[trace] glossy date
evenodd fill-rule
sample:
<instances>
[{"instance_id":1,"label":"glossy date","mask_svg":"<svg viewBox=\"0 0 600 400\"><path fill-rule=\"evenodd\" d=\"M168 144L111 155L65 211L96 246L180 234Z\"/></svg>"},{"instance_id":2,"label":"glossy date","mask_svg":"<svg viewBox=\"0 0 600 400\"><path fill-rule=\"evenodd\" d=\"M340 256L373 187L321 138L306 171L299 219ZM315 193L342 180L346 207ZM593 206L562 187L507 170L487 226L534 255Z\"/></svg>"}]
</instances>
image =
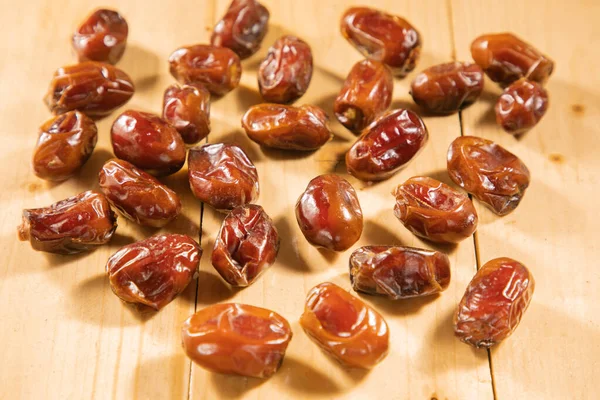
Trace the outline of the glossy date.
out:
<instances>
[{"instance_id":1,"label":"glossy date","mask_svg":"<svg viewBox=\"0 0 600 400\"><path fill-rule=\"evenodd\" d=\"M128 25L125 19L116 11L105 9L98 9L91 14L79 27L74 34L72 38L72 44L74 49L78 56L79 61L97 61L106 62L110 64L115 64L121 59L126 47L128 32Z\"/></svg>"},{"instance_id":2,"label":"glossy date","mask_svg":"<svg viewBox=\"0 0 600 400\"><path fill-rule=\"evenodd\" d=\"M478 270L476 274L469 284L454 316L454 330L456 335L461 341L476 347L492 347L512 334L518 325L531 300L534 290L535 282L529 270L522 264L512 259L504 257L491 260Z\"/></svg>"},{"instance_id":3,"label":"glossy date","mask_svg":"<svg viewBox=\"0 0 600 400\"><path fill-rule=\"evenodd\" d=\"M287 150L310 151L318 149L330 140L333 134L329 128L327 115L321 108L310 105L305 105L298 107L269 103L254 105L245 113L242 119L242 125L249 138L260 145L273 148Z\"/></svg>"},{"instance_id":4,"label":"glossy date","mask_svg":"<svg viewBox=\"0 0 600 400\"><path fill-rule=\"evenodd\" d=\"M111 238L117 226L116 219L105 196L100 193L91 190L58 202L46 208L30 209L23 210L22 217L22 223L17 230L20 241L29 241L34 250L60 254L74 254L93 249L108 242Z\"/></svg>"},{"instance_id":5,"label":"glossy date","mask_svg":"<svg viewBox=\"0 0 600 400\"><path fill-rule=\"evenodd\" d=\"M432 178L424 177L414 177L397 186L392 194L396 197L396 204L394 208L394 213L407 229L416 235L434 242L447 243L457 243L471 236L477 228L478 218L475 208L471 201L467 196L445 184Z\"/></svg>"},{"instance_id":6,"label":"glossy date","mask_svg":"<svg viewBox=\"0 0 600 400\"><path fill-rule=\"evenodd\" d=\"M287 320L275 312L262 308L236 303L225 303L212 305L197 312L187 319L184 323L182 331L182 343L187 356L197 364L206 369L217 373L238 375L259 378L267 378L274 374L282 364L287 347L293 336L291 328Z\"/></svg>"},{"instance_id":7,"label":"glossy date","mask_svg":"<svg viewBox=\"0 0 600 400\"><path fill-rule=\"evenodd\" d=\"M183 86L171 85L165 90L163 100L163 119L172 125L179 133L186 144L194 144L205 138L210 132L210 93L202 84L192 84Z\"/></svg>"},{"instance_id":8,"label":"glossy date","mask_svg":"<svg viewBox=\"0 0 600 400\"><path fill-rule=\"evenodd\" d=\"M350 275L350 280L355 291L375 295L380 295L395 300L430 295L444 291L449 285L451 276L449 259L445 254L436 251L400 246L366 246L360 248L352 253L349 263Z\"/></svg>"},{"instance_id":9,"label":"glossy date","mask_svg":"<svg viewBox=\"0 0 600 400\"><path fill-rule=\"evenodd\" d=\"M123 301L139 305L142 310L147 307L158 311L169 303L180 293L185 289L197 272L202 251L196 241L186 235L174 234L166 234L155 236L124 246L109 258L106 268L112 291Z\"/></svg>"},{"instance_id":10,"label":"glossy date","mask_svg":"<svg viewBox=\"0 0 600 400\"><path fill-rule=\"evenodd\" d=\"M472 136L462 136L454 140L449 148L447 158L447 168L450 178L458 185L477 198L498 215L506 215L515 209L521 201L530 182L530 172L524 163L516 156L499 145L489 140Z\"/></svg>"},{"instance_id":11,"label":"glossy date","mask_svg":"<svg viewBox=\"0 0 600 400\"><path fill-rule=\"evenodd\" d=\"M300 324L308 336L327 353L332 356L346 367L371 368L381 361L388 354L389 340L389 332L387 324L381 315L363 302L335 284L327 282L316 286L308 293L303 314L300 319Z\"/></svg>"},{"instance_id":12,"label":"glossy date","mask_svg":"<svg viewBox=\"0 0 600 400\"><path fill-rule=\"evenodd\" d=\"M499 98L495 106L496 121L505 131L514 135L522 134L535 126L545 114L548 107L548 94L544 87L535 82L522 79L513 83L505 89L503 93Z\"/></svg>"},{"instance_id":13,"label":"glossy date","mask_svg":"<svg viewBox=\"0 0 600 400\"><path fill-rule=\"evenodd\" d=\"M96 145L98 136L96 125L92 119L78 111L71 111L51 118L41 126L33 157L32 164L35 175L42 179L53 181L62 181L74 176L90 157Z\"/></svg>"}]
</instances>

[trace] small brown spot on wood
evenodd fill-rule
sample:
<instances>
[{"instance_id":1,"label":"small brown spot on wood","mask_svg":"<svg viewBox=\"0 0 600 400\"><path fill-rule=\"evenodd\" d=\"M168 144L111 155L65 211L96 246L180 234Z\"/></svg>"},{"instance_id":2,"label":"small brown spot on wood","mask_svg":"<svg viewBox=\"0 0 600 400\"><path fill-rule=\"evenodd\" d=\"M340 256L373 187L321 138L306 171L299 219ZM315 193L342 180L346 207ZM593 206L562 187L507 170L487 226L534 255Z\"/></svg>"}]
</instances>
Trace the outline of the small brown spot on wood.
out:
<instances>
[{"instance_id":1,"label":"small brown spot on wood","mask_svg":"<svg viewBox=\"0 0 600 400\"><path fill-rule=\"evenodd\" d=\"M438 400L437 397L431 397L431 399L429 400Z\"/></svg>"},{"instance_id":2,"label":"small brown spot on wood","mask_svg":"<svg viewBox=\"0 0 600 400\"><path fill-rule=\"evenodd\" d=\"M40 184L38 183L30 183L27 188L29 192L33 192L31 193L38 191L40 188Z\"/></svg>"},{"instance_id":3,"label":"small brown spot on wood","mask_svg":"<svg viewBox=\"0 0 600 400\"><path fill-rule=\"evenodd\" d=\"M571 107L572 110L574 114L579 115L583 115L585 112L585 106L581 104L573 104Z\"/></svg>"},{"instance_id":4,"label":"small brown spot on wood","mask_svg":"<svg viewBox=\"0 0 600 400\"><path fill-rule=\"evenodd\" d=\"M210 26L206 26L205 29L207 31L211 31L212 27Z\"/></svg>"},{"instance_id":5,"label":"small brown spot on wood","mask_svg":"<svg viewBox=\"0 0 600 400\"><path fill-rule=\"evenodd\" d=\"M563 155L559 154L550 154L549 157L548 157L551 162L558 164L560 164L564 163L565 159Z\"/></svg>"}]
</instances>

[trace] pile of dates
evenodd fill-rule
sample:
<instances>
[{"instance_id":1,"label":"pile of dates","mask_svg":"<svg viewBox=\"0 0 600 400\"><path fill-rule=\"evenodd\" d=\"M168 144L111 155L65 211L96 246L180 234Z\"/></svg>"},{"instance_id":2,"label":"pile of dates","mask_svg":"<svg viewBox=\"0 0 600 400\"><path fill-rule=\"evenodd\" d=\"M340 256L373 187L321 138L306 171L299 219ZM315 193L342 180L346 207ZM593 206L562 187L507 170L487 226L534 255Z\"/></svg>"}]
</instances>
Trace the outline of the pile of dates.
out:
<instances>
[{"instance_id":1,"label":"pile of dates","mask_svg":"<svg viewBox=\"0 0 600 400\"><path fill-rule=\"evenodd\" d=\"M218 274L232 287L247 287L259 279L277 260L281 238L268 212L256 203L260 194L259 172L247 153L237 145L226 143L199 143L211 135L210 98L224 96L240 84L242 61L259 51L268 29L270 11L256 0L233 0L207 42L174 49L167 62L177 83L165 88L160 115L128 108L115 118L109 133L114 154L98 171L98 189L77 194L47 207L24 210L18 236L35 250L68 255L92 250L109 242L117 227L117 215L142 226L160 228L177 219L183 209L180 195L159 180L182 169L187 160L190 191L199 201L225 214L211 253L211 263ZM341 16L341 35L365 57L352 66L334 102L333 113L343 126L358 136L345 155L348 176L367 182L387 180L406 167L429 141L429 132L421 116L409 109L391 109L394 80L416 69L423 41L420 32L405 19L373 8L353 7ZM115 66L126 51L128 23L117 11L98 9L78 27L71 40L80 63L57 68L44 101L54 116L42 124L33 157L33 172L41 179L60 182L77 175L94 151L98 136L95 120L106 117L129 101L136 90L128 74ZM469 194L502 217L518 207L530 182L530 171L517 156L486 138L463 136L454 139L447 152L447 171L456 188L426 176L414 176L392 189L394 215L411 233L432 243L457 243L473 236L479 216ZM510 33L481 35L470 47L475 63L455 61L429 67L414 77L410 92L416 104L427 114L453 114L475 102L483 91L485 75L505 89L495 107L498 124L509 133L520 134L536 125L548 107L548 95L543 86L553 69L553 62L534 47ZM333 136L326 111L314 105L294 105L308 91L314 67L310 44L295 36L288 35L278 38L268 50L257 71L258 87L264 102L250 107L240 120L245 133L258 145L286 152L313 152L325 145ZM263 378L273 375L280 367L293 334L289 321L274 311L245 304L231 303L208 306L188 318L183 325L182 340L184 351L196 364L215 372ZM163 309L196 278L203 251L194 237L161 233L122 247L107 259L106 272L112 291L123 301L134 305L141 311ZM347 290L327 281L309 290L299 324L314 343L345 367L372 368L389 353L389 327L381 314ZM456 310L453 329L460 340L477 347L491 347L514 332L531 300L535 283L530 271L518 261L504 257L489 261L476 272ZM439 251L374 243L354 250L349 257L349 283L355 292L396 301L439 294L449 287L452 270L448 256ZM364 219L359 197L351 182L334 173L312 178L294 206L299 229L310 244L325 251L344 252L353 247L362 235Z\"/></svg>"}]
</instances>

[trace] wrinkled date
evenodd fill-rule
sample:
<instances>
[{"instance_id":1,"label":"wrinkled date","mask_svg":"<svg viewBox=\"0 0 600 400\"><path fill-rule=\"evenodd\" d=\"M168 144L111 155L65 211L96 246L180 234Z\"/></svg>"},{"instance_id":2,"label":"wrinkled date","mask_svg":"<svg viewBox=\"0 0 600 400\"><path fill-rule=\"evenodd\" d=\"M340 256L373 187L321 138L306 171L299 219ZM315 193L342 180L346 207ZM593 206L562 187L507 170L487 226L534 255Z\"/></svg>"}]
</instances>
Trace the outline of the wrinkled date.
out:
<instances>
[{"instance_id":1,"label":"wrinkled date","mask_svg":"<svg viewBox=\"0 0 600 400\"><path fill-rule=\"evenodd\" d=\"M340 123L353 132L357 133L361 131L385 111L390 106L393 92L393 77L390 69L382 63L371 60L363 60L354 65L346 79L343 86L334 103L334 112Z\"/></svg>"},{"instance_id":2,"label":"wrinkled date","mask_svg":"<svg viewBox=\"0 0 600 400\"><path fill-rule=\"evenodd\" d=\"M216 239L212 254L212 264L219 274L231 285L237 287L245 287L251 284L269 267L274 263L279 249L279 238L278 233L271 219L265 212L261 206L255 205L247 205L234 208L224 220Z\"/></svg>"},{"instance_id":3,"label":"wrinkled date","mask_svg":"<svg viewBox=\"0 0 600 400\"><path fill-rule=\"evenodd\" d=\"M236 88L239 84L242 70L240 59L233 51L225 47L219 47L207 45L194 45L192 46L182 47L174 51L169 58L170 72L175 79L184 84L198 83L203 85L214 95L221 96Z\"/></svg>"},{"instance_id":4,"label":"wrinkled date","mask_svg":"<svg viewBox=\"0 0 600 400\"><path fill-rule=\"evenodd\" d=\"M350 149L346 155L346 163L348 172L357 178L366 181L377 181L386 179L405 167L409 161L415 157L425 145L428 139L428 132L426 126L417 114L409 110L398 109L389 112L377 119L364 130L359 138Z\"/></svg>"},{"instance_id":5,"label":"wrinkled date","mask_svg":"<svg viewBox=\"0 0 600 400\"><path fill-rule=\"evenodd\" d=\"M489 348L510 336L517 327L530 302L534 291L535 283L532 275L524 265L510 258L498 258L490 261L480 268L469 284L454 316L454 328L456 336L462 341L476 347L484 347Z\"/></svg>"},{"instance_id":6,"label":"wrinkled date","mask_svg":"<svg viewBox=\"0 0 600 400\"><path fill-rule=\"evenodd\" d=\"M330 140L333 134L329 128L327 115L321 108L310 105L305 105L298 107L266 103L253 106L245 113L242 119L242 125L250 139L263 146L279 149L289 150L310 151L318 149Z\"/></svg>"},{"instance_id":7,"label":"wrinkled date","mask_svg":"<svg viewBox=\"0 0 600 400\"><path fill-rule=\"evenodd\" d=\"M58 202L46 208L30 209L23 210L22 223L17 230L20 241L29 241L33 249L58 254L74 254L89 250L106 243L110 240L117 226L116 219L105 196L100 193L92 191L88 191Z\"/></svg>"},{"instance_id":8,"label":"wrinkled date","mask_svg":"<svg viewBox=\"0 0 600 400\"><path fill-rule=\"evenodd\" d=\"M534 127L544 115L548 107L548 95L546 90L539 83L522 79L513 83L505 89L495 105L496 121L506 132L516 135L523 133Z\"/></svg>"},{"instance_id":9,"label":"wrinkled date","mask_svg":"<svg viewBox=\"0 0 600 400\"><path fill-rule=\"evenodd\" d=\"M288 345L292 338L292 332L288 321L280 315L270 310L253 306L235 303L213 305L198 311L184 322L182 333L182 345L189 358L202 367L218 373L239 375L260 378L266 378L274 374L281 366Z\"/></svg>"},{"instance_id":10,"label":"wrinkled date","mask_svg":"<svg viewBox=\"0 0 600 400\"><path fill-rule=\"evenodd\" d=\"M335 284L327 282L318 285L309 292L306 300L304 312L300 319L300 323L307 335L325 351L347 367L371 368L381 361L388 354L389 340L389 331L386 323L382 316L373 309Z\"/></svg>"},{"instance_id":11,"label":"wrinkled date","mask_svg":"<svg viewBox=\"0 0 600 400\"><path fill-rule=\"evenodd\" d=\"M416 235L434 242L449 243L457 243L471 236L477 228L478 218L473 204L467 196L445 184L432 178L424 177L413 177L397 187L392 193L396 199L396 204L394 208L394 213L407 229Z\"/></svg>"},{"instance_id":12,"label":"wrinkled date","mask_svg":"<svg viewBox=\"0 0 600 400\"><path fill-rule=\"evenodd\" d=\"M215 26L211 38L211 43L213 46L226 47L234 51L241 59L245 59L258 51L262 41L268 30L269 13L268 9L255 0L233 0L222 19Z\"/></svg>"},{"instance_id":13,"label":"wrinkled date","mask_svg":"<svg viewBox=\"0 0 600 400\"><path fill-rule=\"evenodd\" d=\"M447 158L447 167L449 175L453 181L486 205L495 213L499 215L506 215L515 209L521 201L530 182L530 174L528 169L519 158L502 147L489 140L471 136L463 136L454 140L449 148Z\"/></svg>"},{"instance_id":14,"label":"wrinkled date","mask_svg":"<svg viewBox=\"0 0 600 400\"><path fill-rule=\"evenodd\" d=\"M269 48L268 54L259 67L258 76L258 81L260 92L266 102L279 103L290 103L301 97L307 90L312 77L313 67L313 61L311 49L309 45L300 39L294 36L289 35L282 37L275 42L273 46Z\"/></svg>"},{"instance_id":15,"label":"wrinkled date","mask_svg":"<svg viewBox=\"0 0 600 400\"><path fill-rule=\"evenodd\" d=\"M349 182L335 174L327 174L316 177L310 181L305 191L296 202L296 217L300 228L306 239L313 245L336 251L345 251L358 241L362 233L363 227L363 215L356 192Z\"/></svg>"},{"instance_id":16,"label":"wrinkled date","mask_svg":"<svg viewBox=\"0 0 600 400\"><path fill-rule=\"evenodd\" d=\"M32 163L35 175L43 179L53 181L63 181L76 174L89 158L94 150L98 138L97 128L93 120L78 111L72 111L52 118L47 121L41 126L37 143L34 152Z\"/></svg>"},{"instance_id":17,"label":"wrinkled date","mask_svg":"<svg viewBox=\"0 0 600 400\"><path fill-rule=\"evenodd\" d=\"M478 37L471 45L471 53L474 60L485 72L492 81L497 82L500 86L505 87L517 80L524 77L532 81L544 84L553 71L554 62L529 44L510 33L500 33L498 34L488 34Z\"/></svg>"},{"instance_id":18,"label":"wrinkled date","mask_svg":"<svg viewBox=\"0 0 600 400\"><path fill-rule=\"evenodd\" d=\"M243 150L238 146L226 144L209 144L190 149L188 159L188 176L191 189L195 197L219 210L229 210L253 202L258 198L259 192L258 174L254 165Z\"/></svg>"},{"instance_id":19,"label":"wrinkled date","mask_svg":"<svg viewBox=\"0 0 600 400\"><path fill-rule=\"evenodd\" d=\"M134 86L130 77L125 73L112 65L99 62L88 61L73 65L60 68L55 72L44 100L51 112L55 114L61 114L73 110L78 110L93 118L98 118L106 116L124 104L133 96Z\"/></svg>"},{"instance_id":20,"label":"wrinkled date","mask_svg":"<svg viewBox=\"0 0 600 400\"><path fill-rule=\"evenodd\" d=\"M394 300L435 294L447 289L451 276L449 259L445 254L435 251L399 246L365 246L353 252L349 260L350 278L354 291L384 296Z\"/></svg>"},{"instance_id":21,"label":"wrinkled date","mask_svg":"<svg viewBox=\"0 0 600 400\"><path fill-rule=\"evenodd\" d=\"M162 117L168 122L175 127L186 144L194 144L205 138L210 132L210 92L200 84L192 84L180 86L172 85L165 90L163 101L163 112Z\"/></svg>"},{"instance_id":22,"label":"wrinkled date","mask_svg":"<svg viewBox=\"0 0 600 400\"><path fill-rule=\"evenodd\" d=\"M414 69L420 55L421 43L420 34L410 23L402 18L372 8L362 7L355 7L347 10L341 18L341 33L363 56L387 64L392 70L396 76L402 77Z\"/></svg>"},{"instance_id":23,"label":"wrinkled date","mask_svg":"<svg viewBox=\"0 0 600 400\"><path fill-rule=\"evenodd\" d=\"M450 62L428 68L416 76L411 85L411 95L416 104L431 113L442 114L454 113L476 101L484 88L484 77L483 70L476 64L457 62Z\"/></svg>"},{"instance_id":24,"label":"wrinkled date","mask_svg":"<svg viewBox=\"0 0 600 400\"><path fill-rule=\"evenodd\" d=\"M161 227L173 220L179 215L181 208L181 203L177 194L152 176L137 168L128 162L123 160L112 159L106 162L99 173L99 184L111 205L117 209L127 218L139 224L154 227Z\"/></svg>"},{"instance_id":25,"label":"wrinkled date","mask_svg":"<svg viewBox=\"0 0 600 400\"><path fill-rule=\"evenodd\" d=\"M118 158L125 160L153 175L160 176L170 175L180 170L185 162L186 154L185 145L181 137L174 127L158 116L153 114L139 111L127 110L116 119L111 128L111 140L114 153Z\"/></svg>"},{"instance_id":26,"label":"wrinkled date","mask_svg":"<svg viewBox=\"0 0 600 400\"><path fill-rule=\"evenodd\" d=\"M77 54L80 61L98 61L116 64L121 58L125 50L128 33L128 25L125 19L116 11L105 9L98 9L89 16L79 27L72 37L72 44Z\"/></svg>"},{"instance_id":27,"label":"wrinkled date","mask_svg":"<svg viewBox=\"0 0 600 400\"><path fill-rule=\"evenodd\" d=\"M106 268L112 291L123 301L140 305L142 309L149 307L155 310L159 310L168 304L180 293L185 289L197 272L202 251L198 244L190 236L177 234L167 234L154 236L123 247L109 258Z\"/></svg>"}]
</instances>

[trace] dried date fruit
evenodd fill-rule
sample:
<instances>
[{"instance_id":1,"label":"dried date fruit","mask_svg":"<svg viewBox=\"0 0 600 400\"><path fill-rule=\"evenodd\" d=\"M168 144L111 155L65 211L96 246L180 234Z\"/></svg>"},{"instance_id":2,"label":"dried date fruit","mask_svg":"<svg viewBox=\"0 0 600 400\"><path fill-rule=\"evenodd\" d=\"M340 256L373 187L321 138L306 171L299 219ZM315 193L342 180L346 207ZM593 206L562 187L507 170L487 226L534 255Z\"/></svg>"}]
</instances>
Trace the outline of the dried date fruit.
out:
<instances>
[{"instance_id":1,"label":"dried date fruit","mask_svg":"<svg viewBox=\"0 0 600 400\"><path fill-rule=\"evenodd\" d=\"M516 135L523 133L534 127L544 115L548 107L548 95L546 90L539 83L522 79L513 83L505 89L495 105L496 121L506 132Z\"/></svg>"},{"instance_id":2,"label":"dried date fruit","mask_svg":"<svg viewBox=\"0 0 600 400\"><path fill-rule=\"evenodd\" d=\"M306 239L315 246L322 247L336 251L345 251L358 241L362 233L363 227L363 213L356 192L350 183L336 174L325 174L312 179L305 190L296 203L296 217L300 228Z\"/></svg>"},{"instance_id":3,"label":"dried date fruit","mask_svg":"<svg viewBox=\"0 0 600 400\"><path fill-rule=\"evenodd\" d=\"M210 132L210 92L200 84L191 84L182 86L172 85L165 90L163 101L163 119L170 123L179 133L186 144L194 144L205 138Z\"/></svg>"},{"instance_id":4,"label":"dried date fruit","mask_svg":"<svg viewBox=\"0 0 600 400\"><path fill-rule=\"evenodd\" d=\"M292 330L287 320L280 315L270 310L253 306L236 303L225 303L212 305L197 312L187 319L184 323L182 331L182 343L187 356L200 366L213 372L246 376L258 378L267 378L274 374L281 365L288 345L292 337Z\"/></svg>"},{"instance_id":5,"label":"dried date fruit","mask_svg":"<svg viewBox=\"0 0 600 400\"><path fill-rule=\"evenodd\" d=\"M307 90L312 77L313 67L312 51L309 45L295 36L288 35L280 38L269 49L267 56L260 65L258 73L258 82L260 93L266 102L277 103L290 103L300 98Z\"/></svg>"},{"instance_id":6,"label":"dried date fruit","mask_svg":"<svg viewBox=\"0 0 600 400\"><path fill-rule=\"evenodd\" d=\"M48 207L35 209L24 209L22 215L22 223L18 230L18 236L21 241L30 241L31 246L34 250L60 254L74 254L93 249L108 242L117 228L116 216L112 211L106 198L100 192L88 191L55 203Z\"/></svg>"},{"instance_id":7,"label":"dried date fruit","mask_svg":"<svg viewBox=\"0 0 600 400\"><path fill-rule=\"evenodd\" d=\"M253 202L258 198L259 192L258 174L254 165L243 150L235 145L218 143L200 146L190 149L188 159L188 176L191 189L195 197L219 210L229 210Z\"/></svg>"},{"instance_id":8,"label":"dried date fruit","mask_svg":"<svg viewBox=\"0 0 600 400\"><path fill-rule=\"evenodd\" d=\"M316 286L308 293L303 314L300 319L300 324L308 336L326 352L347 367L372 368L387 355L389 344L389 332L387 324L381 315L372 308L340 287L332 283L326 282Z\"/></svg>"},{"instance_id":9,"label":"dried date fruit","mask_svg":"<svg viewBox=\"0 0 600 400\"><path fill-rule=\"evenodd\" d=\"M235 287L245 287L251 284L268 268L274 263L279 249L279 238L277 230L271 219L265 212L261 206L255 205L247 205L234 208L225 218L215 241L212 256L212 265L226 282Z\"/></svg>"},{"instance_id":10,"label":"dried date fruit","mask_svg":"<svg viewBox=\"0 0 600 400\"><path fill-rule=\"evenodd\" d=\"M483 70L476 64L457 62L451 62L429 67L416 76L411 85L411 95L416 104L429 112L437 114L447 114L456 112L476 101L484 88L484 77Z\"/></svg>"},{"instance_id":11,"label":"dried date fruit","mask_svg":"<svg viewBox=\"0 0 600 400\"><path fill-rule=\"evenodd\" d=\"M407 229L416 235L434 242L449 243L457 243L471 236L477 228L478 218L474 205L467 196L445 184L432 178L424 177L414 177L397 186L392 194L396 197L396 204L394 208L394 213Z\"/></svg>"},{"instance_id":12,"label":"dried date fruit","mask_svg":"<svg viewBox=\"0 0 600 400\"><path fill-rule=\"evenodd\" d=\"M355 291L375 295L380 295L395 300L430 295L444 291L449 285L451 276L449 259L445 254L436 251L400 246L366 246L360 248L352 253L349 263L350 275L350 280Z\"/></svg>"},{"instance_id":13,"label":"dried date fruit","mask_svg":"<svg viewBox=\"0 0 600 400\"><path fill-rule=\"evenodd\" d=\"M462 136L454 140L449 147L447 158L447 165L448 173L453 181L486 205L495 213L499 215L506 215L515 209L521 201L530 182L530 174L528 169L519 158L499 145L489 140L471 136Z\"/></svg>"},{"instance_id":14,"label":"dried date fruit","mask_svg":"<svg viewBox=\"0 0 600 400\"><path fill-rule=\"evenodd\" d=\"M362 60L354 65L346 79L343 86L334 103L334 112L340 123L353 132L360 132L386 110L390 107L393 91L393 77L390 69L385 65L379 62L371 60Z\"/></svg>"},{"instance_id":15,"label":"dried date fruit","mask_svg":"<svg viewBox=\"0 0 600 400\"><path fill-rule=\"evenodd\" d=\"M428 141L428 131L421 118L414 112L404 109L397 109L384 114L364 129L359 138L350 149L346 155L346 163L348 172L357 178L366 181L380 181L388 178L406 166L408 162L416 156Z\"/></svg>"},{"instance_id":16,"label":"dried date fruit","mask_svg":"<svg viewBox=\"0 0 600 400\"><path fill-rule=\"evenodd\" d=\"M62 181L74 176L90 157L96 145L98 135L96 126L93 120L82 113L77 111L70 112L56 116L48 120L41 126L32 161L34 173L40 178L51 181Z\"/></svg>"},{"instance_id":17,"label":"dried date fruit","mask_svg":"<svg viewBox=\"0 0 600 400\"><path fill-rule=\"evenodd\" d=\"M454 330L456 335L462 341L473 346L489 348L510 336L517 327L530 302L534 291L535 281L529 270L522 264L512 259L504 257L491 260L479 269L469 284L454 316Z\"/></svg>"},{"instance_id":18,"label":"dried date fruit","mask_svg":"<svg viewBox=\"0 0 600 400\"><path fill-rule=\"evenodd\" d=\"M170 72L175 79L184 84L203 84L213 95L221 96L236 88L239 84L242 70L240 59L233 51L225 47L220 47L199 44L195 45L182 47L174 51L169 58Z\"/></svg>"},{"instance_id":19,"label":"dried date fruit","mask_svg":"<svg viewBox=\"0 0 600 400\"><path fill-rule=\"evenodd\" d=\"M328 125L328 118L326 114L321 108L310 105L304 105L300 107L289 106L271 103L266 103L253 106L246 112L242 119L242 126L251 140L263 146L286 150L311 151L319 148L329 141L333 135Z\"/></svg>"},{"instance_id":20,"label":"dried date fruit","mask_svg":"<svg viewBox=\"0 0 600 400\"><path fill-rule=\"evenodd\" d=\"M471 45L471 53L474 60L484 71L492 81L497 82L500 86L505 87L523 77L543 85L554 70L554 62L532 46L511 33L499 33L479 36Z\"/></svg>"},{"instance_id":21,"label":"dried date fruit","mask_svg":"<svg viewBox=\"0 0 600 400\"><path fill-rule=\"evenodd\" d=\"M185 289L197 272L202 251L197 242L187 235L175 234L154 235L155 236L124 246L110 257L107 263L106 268L112 291L123 301L139 305L141 309L148 307L158 311L168 304L180 293Z\"/></svg>"},{"instance_id":22,"label":"dried date fruit","mask_svg":"<svg viewBox=\"0 0 600 400\"><path fill-rule=\"evenodd\" d=\"M55 72L44 100L50 111L56 115L77 109L92 118L100 118L108 115L113 111L126 103L133 95L135 89L131 78L123 71L109 64L99 62L90 61L60 68Z\"/></svg>"},{"instance_id":23,"label":"dried date fruit","mask_svg":"<svg viewBox=\"0 0 600 400\"><path fill-rule=\"evenodd\" d=\"M111 140L114 153L118 158L125 160L153 175L160 176L170 175L180 170L185 163L186 153L185 145L181 137L174 127L158 116L150 113L132 110L126 110L114 122L111 129Z\"/></svg>"},{"instance_id":24,"label":"dried date fruit","mask_svg":"<svg viewBox=\"0 0 600 400\"><path fill-rule=\"evenodd\" d=\"M268 9L256 0L233 0L222 19L215 26L211 38L211 43L213 46L226 47L232 50L242 59L247 58L258 51L268 29L269 13Z\"/></svg>"},{"instance_id":25,"label":"dried date fruit","mask_svg":"<svg viewBox=\"0 0 600 400\"><path fill-rule=\"evenodd\" d=\"M414 69L419 57L421 48L421 38L419 32L406 20L397 16L388 14L376 9L364 7L354 7L347 10L341 18L341 33L361 54L367 58L382 62L390 67L396 76L402 77Z\"/></svg>"},{"instance_id":26,"label":"dried date fruit","mask_svg":"<svg viewBox=\"0 0 600 400\"><path fill-rule=\"evenodd\" d=\"M111 205L118 210L127 218L141 225L155 227L162 227L176 218L181 210L181 203L177 194L152 176L137 168L125 160L111 159L105 163L99 173L99 185Z\"/></svg>"},{"instance_id":27,"label":"dried date fruit","mask_svg":"<svg viewBox=\"0 0 600 400\"><path fill-rule=\"evenodd\" d=\"M128 25L125 19L116 11L105 9L98 9L91 14L79 27L74 34L72 38L72 44L74 49L77 54L79 61L100 61L115 64L121 59L126 47L128 32Z\"/></svg>"}]
</instances>

